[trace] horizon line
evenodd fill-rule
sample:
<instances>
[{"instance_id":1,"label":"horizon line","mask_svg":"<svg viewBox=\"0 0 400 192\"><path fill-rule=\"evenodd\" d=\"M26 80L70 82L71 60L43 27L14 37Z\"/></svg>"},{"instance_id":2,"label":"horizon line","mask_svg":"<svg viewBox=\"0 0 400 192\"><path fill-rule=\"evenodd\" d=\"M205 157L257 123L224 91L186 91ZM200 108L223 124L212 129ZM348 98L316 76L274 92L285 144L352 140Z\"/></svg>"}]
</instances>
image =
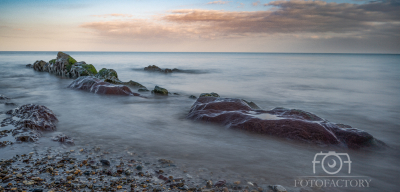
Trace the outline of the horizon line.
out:
<instances>
[{"instance_id":1,"label":"horizon line","mask_svg":"<svg viewBox=\"0 0 400 192\"><path fill-rule=\"evenodd\" d=\"M249 53L268 54L363 54L382 55L400 55L400 53L361 53L353 52L349 53L333 52L228 52L201 52L203 51L195 52L191 51L185 52L186 51L181 52L175 51L129 51L60 51L63 52L90 52L109 53ZM1 52L61 52L59 51L0 51Z\"/></svg>"}]
</instances>

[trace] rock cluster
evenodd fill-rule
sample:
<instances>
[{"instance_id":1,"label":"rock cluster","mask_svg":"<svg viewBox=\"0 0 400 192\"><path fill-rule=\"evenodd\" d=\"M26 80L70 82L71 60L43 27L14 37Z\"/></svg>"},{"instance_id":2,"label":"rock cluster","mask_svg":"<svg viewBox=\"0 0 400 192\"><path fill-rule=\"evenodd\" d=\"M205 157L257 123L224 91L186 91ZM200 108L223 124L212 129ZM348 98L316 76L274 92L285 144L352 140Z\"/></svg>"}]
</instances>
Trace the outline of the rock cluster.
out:
<instances>
[{"instance_id":1,"label":"rock cluster","mask_svg":"<svg viewBox=\"0 0 400 192\"><path fill-rule=\"evenodd\" d=\"M9 141L3 141L1 146L5 146L11 144L15 142L34 142L38 140L41 135L41 131L54 131L56 128L56 124L58 120L54 113L46 107L41 105L31 104L27 104L6 112L6 114L9 116L1 122L1 126L4 130L0 132L0 137L6 137Z\"/></svg>"},{"instance_id":2,"label":"rock cluster","mask_svg":"<svg viewBox=\"0 0 400 192\"><path fill-rule=\"evenodd\" d=\"M120 79L119 81L117 73L115 70L111 69L102 68L98 73L96 69L92 64L87 64L84 61L78 62L68 54L62 52L58 52L56 59L53 59L48 62L41 60L36 61L33 65L27 63L26 67L31 67L37 71L49 72L55 74L67 77L76 78L83 76L92 76L105 82L118 85L124 85L132 87L141 88L146 88L146 87L137 82L131 80L127 82L122 82Z\"/></svg>"},{"instance_id":3,"label":"rock cluster","mask_svg":"<svg viewBox=\"0 0 400 192\"><path fill-rule=\"evenodd\" d=\"M256 109L241 99L227 98L222 98L207 96L198 98L192 107L187 117L194 120L199 120L218 123L231 128L241 129L257 133L276 136L286 138L313 143L338 145L356 149L364 147L383 145L383 143L375 138L370 134L364 131L348 126L343 126L339 124L332 123L317 116L311 113L300 110L294 109L276 108L272 110L268 111Z\"/></svg>"},{"instance_id":4,"label":"rock cluster","mask_svg":"<svg viewBox=\"0 0 400 192\"><path fill-rule=\"evenodd\" d=\"M57 57L56 59L53 59L48 62L41 60L34 62L33 66L32 66L34 70L48 72L63 76L70 77L76 77L93 75L97 74L97 70L95 68L92 64L86 64L84 61L78 62L73 58L69 55L62 52L58 52ZM26 66L29 67L29 65Z\"/></svg>"}]
</instances>

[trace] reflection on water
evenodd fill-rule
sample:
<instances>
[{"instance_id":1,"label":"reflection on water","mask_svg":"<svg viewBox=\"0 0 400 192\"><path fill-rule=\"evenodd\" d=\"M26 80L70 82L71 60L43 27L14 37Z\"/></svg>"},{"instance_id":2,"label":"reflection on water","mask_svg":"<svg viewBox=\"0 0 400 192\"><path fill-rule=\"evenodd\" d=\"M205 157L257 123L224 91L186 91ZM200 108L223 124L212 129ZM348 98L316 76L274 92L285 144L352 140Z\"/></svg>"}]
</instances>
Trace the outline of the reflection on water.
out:
<instances>
[{"instance_id":1,"label":"reflection on water","mask_svg":"<svg viewBox=\"0 0 400 192\"><path fill-rule=\"evenodd\" d=\"M397 180L400 169L398 163L400 159L398 138L400 121L398 117L400 110L400 68L398 55L351 55L329 54L255 54L217 53L88 53L82 52L70 53L76 60L94 64L98 70L104 67L115 69L122 81L134 80L151 89L158 85L180 94L164 97L143 93L147 98L98 95L82 91L66 88L73 80L25 68L25 64L32 63L37 59L49 60L56 57L56 52L26 53L14 53L0 52L0 93L12 98L12 102L20 105L30 103L45 105L55 113L59 120L57 130L74 138L76 147L100 145L107 150L121 152L128 148L151 157L172 159L189 171L207 170L213 173L212 178L241 178L259 183L280 184L290 189L294 186L294 179L299 176L312 174L312 159L317 152L330 151L349 153L353 161L352 174L372 177L372 190L381 189L393 190L398 188ZM197 96L204 92L215 92L224 97L242 98L253 102L267 110L277 107L294 108L311 112L332 122L347 124L366 131L388 144L391 148L380 151L369 150L357 151L325 146L318 146L228 129L213 124L194 122L186 119L186 115L194 101L187 97L192 94ZM133 70L142 68L149 65L157 65L162 68L176 68L186 70L202 70L210 72L197 74L185 73L160 74ZM12 145L13 150L1 149L0 158L6 158L11 154L24 150L29 151L29 144ZM14 107L0 104L1 113ZM275 116L266 114L254 115L260 118L276 118ZM40 140L37 146L57 144ZM55 133L46 133L43 137L50 136Z\"/></svg>"}]
</instances>

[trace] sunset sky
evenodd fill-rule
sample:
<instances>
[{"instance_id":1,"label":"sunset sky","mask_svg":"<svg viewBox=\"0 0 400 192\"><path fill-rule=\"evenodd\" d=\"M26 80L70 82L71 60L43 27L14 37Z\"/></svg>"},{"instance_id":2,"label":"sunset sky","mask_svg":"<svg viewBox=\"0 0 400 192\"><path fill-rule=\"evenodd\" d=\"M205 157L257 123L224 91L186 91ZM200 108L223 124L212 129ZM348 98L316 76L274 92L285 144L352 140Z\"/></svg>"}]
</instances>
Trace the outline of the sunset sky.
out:
<instances>
[{"instance_id":1,"label":"sunset sky","mask_svg":"<svg viewBox=\"0 0 400 192\"><path fill-rule=\"evenodd\" d=\"M400 0L377 0L373 1L355 0L306 1L300 0L276 1L261 0L257 1L244 0L232 1L176 0L161 1L151 0L120 0L106 1L102 0L84 1L32 0L28 1L0 0L0 51L104 51L179 52L299 52L332 53L400 53Z\"/></svg>"}]
</instances>

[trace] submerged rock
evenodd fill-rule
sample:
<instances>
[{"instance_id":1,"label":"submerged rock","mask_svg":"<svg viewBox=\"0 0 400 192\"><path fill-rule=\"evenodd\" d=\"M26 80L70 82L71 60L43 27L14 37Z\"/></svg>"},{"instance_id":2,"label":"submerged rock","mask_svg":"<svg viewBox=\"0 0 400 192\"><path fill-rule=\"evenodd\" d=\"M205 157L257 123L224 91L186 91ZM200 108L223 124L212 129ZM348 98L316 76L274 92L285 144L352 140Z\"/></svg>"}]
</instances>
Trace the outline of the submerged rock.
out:
<instances>
[{"instance_id":1,"label":"submerged rock","mask_svg":"<svg viewBox=\"0 0 400 192\"><path fill-rule=\"evenodd\" d=\"M231 128L241 129L257 133L270 135L302 141L323 144L332 144L345 146L356 149L362 147L375 146L383 143L365 131L353 128L342 128L335 124L321 118L311 113L300 110L294 109L276 108L269 111L254 109L241 99L210 97L199 97L194 104L187 116L189 119L206 121L218 123Z\"/></svg>"},{"instance_id":2,"label":"submerged rock","mask_svg":"<svg viewBox=\"0 0 400 192\"><path fill-rule=\"evenodd\" d=\"M27 104L6 112L6 114L19 118L19 120L13 120L12 123L14 125L29 128L33 130L52 131L56 129L56 125L55 125L58 121L57 117L55 115L51 110L46 107L41 105L31 104Z\"/></svg>"},{"instance_id":3,"label":"submerged rock","mask_svg":"<svg viewBox=\"0 0 400 192\"><path fill-rule=\"evenodd\" d=\"M54 113L46 107L41 105L31 104L27 104L6 112L9 117L5 118L1 123L2 127L8 126L14 128L10 131L17 142L33 142L38 140L41 135L41 131L52 131L56 129L56 124L58 120ZM8 136L8 133L3 132L0 137L4 136ZM9 143L13 143L11 140Z\"/></svg>"},{"instance_id":4,"label":"submerged rock","mask_svg":"<svg viewBox=\"0 0 400 192\"><path fill-rule=\"evenodd\" d=\"M149 65L149 66L144 68L145 71L158 72L167 73L178 72L179 70L175 68L173 69L165 68L167 69L162 69L155 65Z\"/></svg>"},{"instance_id":5,"label":"submerged rock","mask_svg":"<svg viewBox=\"0 0 400 192\"><path fill-rule=\"evenodd\" d=\"M0 94L0 100L8 100L11 99L5 96Z\"/></svg>"},{"instance_id":6,"label":"submerged rock","mask_svg":"<svg viewBox=\"0 0 400 192\"><path fill-rule=\"evenodd\" d=\"M212 92L210 93L204 93L200 94L199 98L200 97L221 97L216 93Z\"/></svg>"},{"instance_id":7,"label":"submerged rock","mask_svg":"<svg viewBox=\"0 0 400 192\"><path fill-rule=\"evenodd\" d=\"M118 95L139 96L139 94L137 93L132 92L127 86L121 85L117 85L102 81L99 79L89 76L85 76L87 77L80 77L73 81L68 87L71 88L83 90L92 92L98 94L105 94Z\"/></svg>"},{"instance_id":8,"label":"submerged rock","mask_svg":"<svg viewBox=\"0 0 400 192\"><path fill-rule=\"evenodd\" d=\"M150 91L146 88L141 88L137 90L140 92L146 92Z\"/></svg>"},{"instance_id":9,"label":"submerged rock","mask_svg":"<svg viewBox=\"0 0 400 192\"><path fill-rule=\"evenodd\" d=\"M189 98L192 99L197 99L197 97L193 95L190 95Z\"/></svg>"},{"instance_id":10,"label":"submerged rock","mask_svg":"<svg viewBox=\"0 0 400 192\"><path fill-rule=\"evenodd\" d=\"M52 138L53 141L57 141L62 143L73 144L74 144L74 143L73 139L68 136L67 136L64 134L61 134L57 135L53 137Z\"/></svg>"},{"instance_id":11,"label":"submerged rock","mask_svg":"<svg viewBox=\"0 0 400 192\"><path fill-rule=\"evenodd\" d=\"M26 67L31 68L34 66L31 64L27 64Z\"/></svg>"},{"instance_id":12,"label":"submerged rock","mask_svg":"<svg viewBox=\"0 0 400 192\"><path fill-rule=\"evenodd\" d=\"M164 95L168 95L168 90L164 88L157 86L156 85L153 91L152 89L152 93L157 94Z\"/></svg>"}]
</instances>

